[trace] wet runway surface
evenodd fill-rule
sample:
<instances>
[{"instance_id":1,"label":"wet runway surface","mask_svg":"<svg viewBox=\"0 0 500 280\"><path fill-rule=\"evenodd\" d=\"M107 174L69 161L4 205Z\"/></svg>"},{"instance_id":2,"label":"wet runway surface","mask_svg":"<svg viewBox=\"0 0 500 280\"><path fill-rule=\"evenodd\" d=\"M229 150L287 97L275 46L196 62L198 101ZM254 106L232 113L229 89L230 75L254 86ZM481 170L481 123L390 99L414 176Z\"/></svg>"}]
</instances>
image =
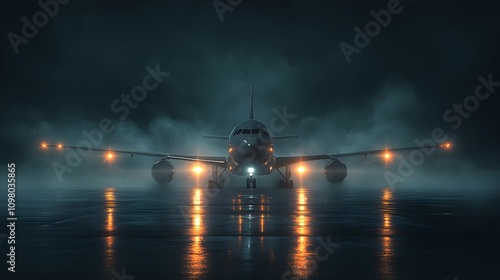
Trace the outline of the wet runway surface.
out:
<instances>
[{"instance_id":1,"label":"wet runway surface","mask_svg":"<svg viewBox=\"0 0 500 280\"><path fill-rule=\"evenodd\" d=\"M329 188L300 187L289 190L262 187L254 190L231 187L215 193L202 188L178 187L156 188L152 187L120 189L119 185L100 189L43 188L18 191L18 209L16 265L17 272L13 274L6 271L6 243L2 241L2 279L275 279L499 279L500 272L500 195L476 196L471 192L432 192L384 188Z\"/></svg>"}]
</instances>

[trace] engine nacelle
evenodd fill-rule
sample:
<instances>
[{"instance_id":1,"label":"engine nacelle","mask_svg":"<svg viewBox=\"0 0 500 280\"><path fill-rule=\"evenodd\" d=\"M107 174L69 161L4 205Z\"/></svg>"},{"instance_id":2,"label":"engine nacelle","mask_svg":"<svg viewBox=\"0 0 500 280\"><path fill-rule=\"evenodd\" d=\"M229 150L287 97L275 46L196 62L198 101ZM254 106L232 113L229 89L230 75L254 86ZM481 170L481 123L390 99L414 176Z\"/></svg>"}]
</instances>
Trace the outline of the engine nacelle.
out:
<instances>
[{"instance_id":1,"label":"engine nacelle","mask_svg":"<svg viewBox=\"0 0 500 280\"><path fill-rule=\"evenodd\" d=\"M331 161L325 165L325 174L326 180L330 182L331 183L338 183L342 182L347 175L347 169L346 165L342 162L336 159Z\"/></svg>"},{"instance_id":2,"label":"engine nacelle","mask_svg":"<svg viewBox=\"0 0 500 280\"><path fill-rule=\"evenodd\" d=\"M152 178L157 182L161 184L165 184L171 182L174 176L174 166L170 161L166 160L160 160L155 163L152 168L151 171Z\"/></svg>"}]
</instances>

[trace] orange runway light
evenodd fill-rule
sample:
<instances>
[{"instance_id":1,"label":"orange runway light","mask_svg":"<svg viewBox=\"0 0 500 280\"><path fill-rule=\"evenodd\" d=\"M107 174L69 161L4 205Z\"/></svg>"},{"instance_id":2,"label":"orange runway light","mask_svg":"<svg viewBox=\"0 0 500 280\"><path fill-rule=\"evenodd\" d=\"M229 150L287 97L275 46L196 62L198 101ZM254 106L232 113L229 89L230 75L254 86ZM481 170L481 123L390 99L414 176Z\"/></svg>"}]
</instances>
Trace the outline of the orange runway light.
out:
<instances>
[{"instance_id":1,"label":"orange runway light","mask_svg":"<svg viewBox=\"0 0 500 280\"><path fill-rule=\"evenodd\" d=\"M58 144L57 147L60 151L63 147L63 145L62 144Z\"/></svg>"},{"instance_id":2,"label":"orange runway light","mask_svg":"<svg viewBox=\"0 0 500 280\"><path fill-rule=\"evenodd\" d=\"M47 143L43 142L41 144L41 148L46 149L47 149Z\"/></svg>"}]
</instances>

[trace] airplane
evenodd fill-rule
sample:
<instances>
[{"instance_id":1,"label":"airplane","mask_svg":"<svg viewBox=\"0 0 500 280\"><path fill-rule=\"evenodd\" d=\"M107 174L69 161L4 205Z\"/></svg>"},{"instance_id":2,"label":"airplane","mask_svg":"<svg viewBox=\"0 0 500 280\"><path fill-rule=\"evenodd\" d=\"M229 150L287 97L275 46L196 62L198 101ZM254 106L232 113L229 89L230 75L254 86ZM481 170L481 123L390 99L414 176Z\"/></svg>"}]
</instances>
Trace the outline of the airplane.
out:
<instances>
[{"instance_id":1,"label":"airplane","mask_svg":"<svg viewBox=\"0 0 500 280\"><path fill-rule=\"evenodd\" d=\"M324 173L326 180L331 183L340 183L347 177L347 166L339 158L374 155L380 155L386 159L392 158L392 152L401 151L416 150L427 148L450 149L452 144L447 142L436 145L431 145L423 147L416 146L412 147L382 149L333 154L325 154L290 156L283 157L274 155L274 140L299 137L297 136L274 136L270 129L264 124L254 119L253 108L253 94L252 87L250 87L250 98L249 117L235 126L228 136L203 136L207 138L223 139L228 141L228 156L206 156L186 155L126 150L114 150L95 148L90 150L106 152L106 157L112 159L115 154L125 154L155 157L160 159L153 164L151 171L152 178L159 184L168 184L174 177L174 166L170 160L189 161L212 165L212 177L208 182L208 188L222 188L224 184L222 175L226 172L238 176L246 176L246 188L256 188L256 176L268 175L276 170L283 179L279 181L279 186L283 188L293 188L291 165L309 161L327 160ZM65 148L79 148L75 146L70 146L59 144L48 144L44 142L41 145L44 150L53 147L61 150ZM218 168L223 169L220 173Z\"/></svg>"}]
</instances>

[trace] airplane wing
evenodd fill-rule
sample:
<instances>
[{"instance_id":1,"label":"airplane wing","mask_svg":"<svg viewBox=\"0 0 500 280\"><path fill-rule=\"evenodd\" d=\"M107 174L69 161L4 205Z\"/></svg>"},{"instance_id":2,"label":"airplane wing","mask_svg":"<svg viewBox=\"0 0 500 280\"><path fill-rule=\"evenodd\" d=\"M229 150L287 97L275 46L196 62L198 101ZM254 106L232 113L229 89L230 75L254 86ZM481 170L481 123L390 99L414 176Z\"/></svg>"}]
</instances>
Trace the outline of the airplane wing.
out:
<instances>
[{"instance_id":1,"label":"airplane wing","mask_svg":"<svg viewBox=\"0 0 500 280\"><path fill-rule=\"evenodd\" d=\"M142 156L147 156L165 159L170 159L179 160L200 162L214 165L222 167L225 167L225 157L207 156L200 156L184 155L164 153L154 152L149 152L126 150L104 149L91 147L89 150L96 151L107 152L106 156L110 156L112 157L116 154L128 154L134 157L135 155ZM42 149L55 148L58 150L69 149L88 149L85 147L80 147L67 145L57 144L52 144L42 143L41 145Z\"/></svg>"},{"instance_id":2,"label":"airplane wing","mask_svg":"<svg viewBox=\"0 0 500 280\"><path fill-rule=\"evenodd\" d=\"M420 146L399 148L372 150L355 152L348 153L328 154L313 155L299 156L277 157L276 160L275 167L279 168L298 163L306 161L322 160L327 159L333 160L334 159L349 157L364 155L364 156L376 154L374 155L383 155L388 157L392 157L391 152L405 151L412 150L417 150L433 148L446 149L451 149L451 144L447 142L439 145L419 147Z\"/></svg>"}]
</instances>

